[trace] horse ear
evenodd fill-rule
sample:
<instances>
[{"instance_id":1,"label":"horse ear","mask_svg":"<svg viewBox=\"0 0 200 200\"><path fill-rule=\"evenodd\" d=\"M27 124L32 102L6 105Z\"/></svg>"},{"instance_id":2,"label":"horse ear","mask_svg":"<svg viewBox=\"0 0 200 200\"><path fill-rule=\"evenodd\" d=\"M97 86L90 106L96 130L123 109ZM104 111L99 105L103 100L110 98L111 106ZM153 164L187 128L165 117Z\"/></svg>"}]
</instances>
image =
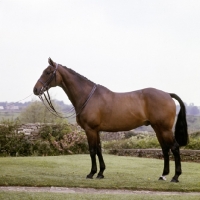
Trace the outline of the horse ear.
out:
<instances>
[{"instance_id":1,"label":"horse ear","mask_svg":"<svg viewBox=\"0 0 200 200\"><path fill-rule=\"evenodd\" d=\"M49 57L48 61L49 65L54 66L54 64L53 60Z\"/></svg>"}]
</instances>

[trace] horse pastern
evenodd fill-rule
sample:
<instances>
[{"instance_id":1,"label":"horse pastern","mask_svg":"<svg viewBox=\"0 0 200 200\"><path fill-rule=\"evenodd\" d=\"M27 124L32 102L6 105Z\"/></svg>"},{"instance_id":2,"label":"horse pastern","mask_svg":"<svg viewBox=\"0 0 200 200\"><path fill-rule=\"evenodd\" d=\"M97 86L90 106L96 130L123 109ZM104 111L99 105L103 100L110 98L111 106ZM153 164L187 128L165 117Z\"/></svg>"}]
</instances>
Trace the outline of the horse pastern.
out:
<instances>
[{"instance_id":1,"label":"horse pastern","mask_svg":"<svg viewBox=\"0 0 200 200\"><path fill-rule=\"evenodd\" d=\"M88 174L86 177L86 179L93 179L93 174Z\"/></svg>"},{"instance_id":2,"label":"horse pastern","mask_svg":"<svg viewBox=\"0 0 200 200\"><path fill-rule=\"evenodd\" d=\"M95 178L99 179L103 179L104 177L104 175L99 175Z\"/></svg>"},{"instance_id":3,"label":"horse pastern","mask_svg":"<svg viewBox=\"0 0 200 200\"><path fill-rule=\"evenodd\" d=\"M160 176L158 180L161 180L166 181L166 177L164 176Z\"/></svg>"},{"instance_id":4,"label":"horse pastern","mask_svg":"<svg viewBox=\"0 0 200 200\"><path fill-rule=\"evenodd\" d=\"M180 181L177 179L172 178L171 182L178 183Z\"/></svg>"}]
</instances>

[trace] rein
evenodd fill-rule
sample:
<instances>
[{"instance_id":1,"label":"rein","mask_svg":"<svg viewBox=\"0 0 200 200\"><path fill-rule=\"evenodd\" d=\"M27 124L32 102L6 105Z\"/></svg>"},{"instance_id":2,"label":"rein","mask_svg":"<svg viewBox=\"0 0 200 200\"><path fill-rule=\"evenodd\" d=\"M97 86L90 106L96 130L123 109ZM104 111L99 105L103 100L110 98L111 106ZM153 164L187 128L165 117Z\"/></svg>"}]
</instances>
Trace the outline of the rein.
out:
<instances>
[{"instance_id":1,"label":"rein","mask_svg":"<svg viewBox=\"0 0 200 200\"><path fill-rule=\"evenodd\" d=\"M82 111L89 101L93 95L97 87L97 86L95 83L89 95L88 96L88 97L80 109L79 112L77 112L76 116L78 116Z\"/></svg>"},{"instance_id":2,"label":"rein","mask_svg":"<svg viewBox=\"0 0 200 200\"><path fill-rule=\"evenodd\" d=\"M40 91L40 94L38 95L40 99L47 109L54 115L61 118L68 118L78 116L82 111L89 101L93 95L96 89L97 89L97 85L95 83L94 85L86 100L81 107L79 111L73 113L72 115L64 117L60 115L62 115L62 113L57 112L54 107L51 101L51 99L48 91L49 87L49 85L54 78L55 76L55 82L56 80L56 72L58 68L58 64L56 64L56 69L53 71L52 75L45 83L41 80L40 79L38 80L43 86ZM69 113L70 113L75 110L73 106L69 111ZM43 92L47 91L47 95ZM44 95L44 98L41 96ZM46 99L47 105L45 102Z\"/></svg>"}]
</instances>

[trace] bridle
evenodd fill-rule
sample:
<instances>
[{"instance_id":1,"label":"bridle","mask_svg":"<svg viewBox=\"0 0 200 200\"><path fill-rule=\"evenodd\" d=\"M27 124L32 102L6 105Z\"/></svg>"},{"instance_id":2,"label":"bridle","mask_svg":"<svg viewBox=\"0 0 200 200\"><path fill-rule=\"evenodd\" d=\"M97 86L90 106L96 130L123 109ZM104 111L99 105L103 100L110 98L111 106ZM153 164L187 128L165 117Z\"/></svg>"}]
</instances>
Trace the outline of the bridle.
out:
<instances>
[{"instance_id":1,"label":"bridle","mask_svg":"<svg viewBox=\"0 0 200 200\"><path fill-rule=\"evenodd\" d=\"M42 102L49 111L56 116L61 117L60 115L62 115L56 111L51 101L51 99L48 91L50 83L51 83L54 78L55 78L55 82L56 80L56 72L58 68L58 64L56 64L56 68L55 69L52 73L52 74L49 78L45 83L40 79L38 80L41 84L42 82L43 87L41 88L38 96ZM47 97L45 93L43 92L47 91L47 95L48 95ZM45 98L45 100L44 99L42 96L43 94ZM48 105L46 104L47 101ZM46 102L45 101L46 100Z\"/></svg>"},{"instance_id":2,"label":"bridle","mask_svg":"<svg viewBox=\"0 0 200 200\"><path fill-rule=\"evenodd\" d=\"M86 100L78 111L73 113L72 115L64 117L62 115L62 113L57 112L54 107L51 101L51 99L48 91L50 83L51 83L54 78L56 82L56 72L58 68L58 64L56 64L56 68L55 69L52 73L51 77L44 83L41 79L38 80L43 86L40 91L38 96L47 109L54 115L61 118L67 118L78 116L82 111L89 101L94 93L97 87L97 86L95 83L94 85ZM75 108L73 107L67 112L72 113L70 112L75 111ZM47 94L48 96L45 95L44 91L47 91ZM44 95L45 99L41 96ZM46 104L47 101L48 105ZM46 102L45 101L46 99Z\"/></svg>"},{"instance_id":3,"label":"bridle","mask_svg":"<svg viewBox=\"0 0 200 200\"><path fill-rule=\"evenodd\" d=\"M39 94L43 94L45 90L46 91L47 90L48 92L49 86L49 85L54 78L55 76L55 82L56 80L56 72L58 68L58 64L56 64L56 68L55 69L52 73L52 74L49 78L45 83L40 79L38 80L41 84L42 82L43 87L41 89Z\"/></svg>"}]
</instances>

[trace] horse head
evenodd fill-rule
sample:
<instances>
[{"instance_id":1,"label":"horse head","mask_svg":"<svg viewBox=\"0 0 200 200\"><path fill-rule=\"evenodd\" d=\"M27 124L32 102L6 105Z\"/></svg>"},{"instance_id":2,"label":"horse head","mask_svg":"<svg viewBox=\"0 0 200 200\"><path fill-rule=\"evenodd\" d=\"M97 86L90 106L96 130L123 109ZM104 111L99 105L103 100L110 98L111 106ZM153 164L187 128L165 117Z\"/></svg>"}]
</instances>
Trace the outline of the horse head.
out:
<instances>
[{"instance_id":1,"label":"horse head","mask_svg":"<svg viewBox=\"0 0 200 200\"><path fill-rule=\"evenodd\" d=\"M40 77L36 83L33 89L34 94L37 95L41 95L50 88L58 86L61 81L61 77L58 71L58 69L59 65L56 63L50 58L48 60L49 66L45 69Z\"/></svg>"}]
</instances>

